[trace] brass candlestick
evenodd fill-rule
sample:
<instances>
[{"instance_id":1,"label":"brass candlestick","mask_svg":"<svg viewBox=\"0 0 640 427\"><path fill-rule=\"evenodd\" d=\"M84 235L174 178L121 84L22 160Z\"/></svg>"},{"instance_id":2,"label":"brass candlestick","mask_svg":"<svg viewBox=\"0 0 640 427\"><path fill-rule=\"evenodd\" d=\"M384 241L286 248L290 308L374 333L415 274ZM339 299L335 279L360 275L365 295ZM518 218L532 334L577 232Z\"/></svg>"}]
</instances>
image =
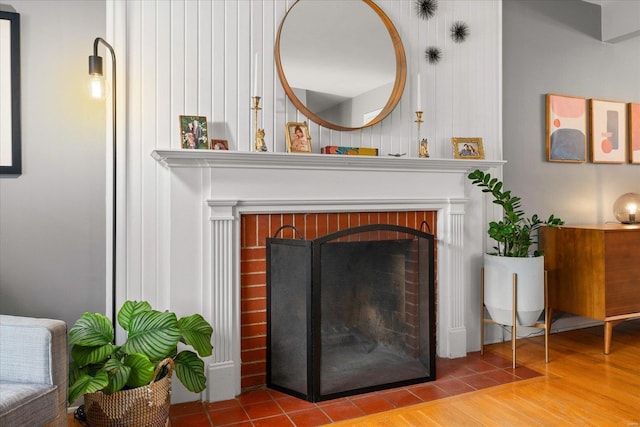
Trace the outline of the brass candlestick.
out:
<instances>
[{"instance_id":1,"label":"brass candlestick","mask_svg":"<svg viewBox=\"0 0 640 427\"><path fill-rule=\"evenodd\" d=\"M418 134L419 148L418 153L420 158L428 158L429 156L427 143L427 139L421 139L421 133L420 129L423 122L422 117L423 111L416 111L416 118L415 122L417 123L418 130Z\"/></svg>"},{"instance_id":2,"label":"brass candlestick","mask_svg":"<svg viewBox=\"0 0 640 427\"><path fill-rule=\"evenodd\" d=\"M253 107L251 108L254 112L254 147L254 151L259 151L266 152L267 150L266 144L264 140L265 133L263 129L258 128L258 114L261 109L259 106L261 97L257 96L252 97L253 101Z\"/></svg>"}]
</instances>

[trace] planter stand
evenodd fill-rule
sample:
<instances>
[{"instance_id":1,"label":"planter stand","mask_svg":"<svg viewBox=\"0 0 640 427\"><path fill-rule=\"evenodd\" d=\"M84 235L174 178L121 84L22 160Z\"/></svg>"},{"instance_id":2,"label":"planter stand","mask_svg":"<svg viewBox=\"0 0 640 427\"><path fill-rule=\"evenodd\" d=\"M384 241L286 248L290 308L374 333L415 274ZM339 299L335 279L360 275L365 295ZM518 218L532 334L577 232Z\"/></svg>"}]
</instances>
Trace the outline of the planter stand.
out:
<instances>
[{"instance_id":1,"label":"planter stand","mask_svg":"<svg viewBox=\"0 0 640 427\"><path fill-rule=\"evenodd\" d=\"M539 322L527 327L544 329L545 333L545 363L548 363L549 359L548 345L551 322L550 309L548 303L547 272L545 269L544 276L544 323ZM513 275L513 282L512 327L511 325L512 333L511 339L512 353L512 367L516 369L516 351L517 329L517 290L518 282L516 272ZM484 268L482 268L481 273L481 355L484 355L484 335L485 337L484 326L486 323L493 324L499 323L490 318L485 318L485 305L484 301L485 297Z\"/></svg>"}]
</instances>

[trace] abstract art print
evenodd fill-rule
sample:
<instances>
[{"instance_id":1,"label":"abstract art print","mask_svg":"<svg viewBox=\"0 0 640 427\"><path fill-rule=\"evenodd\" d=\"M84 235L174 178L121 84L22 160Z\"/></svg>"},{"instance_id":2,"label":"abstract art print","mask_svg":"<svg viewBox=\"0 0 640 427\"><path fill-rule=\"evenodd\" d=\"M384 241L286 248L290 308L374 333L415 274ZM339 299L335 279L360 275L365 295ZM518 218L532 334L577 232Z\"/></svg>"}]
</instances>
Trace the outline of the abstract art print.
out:
<instances>
[{"instance_id":1,"label":"abstract art print","mask_svg":"<svg viewBox=\"0 0 640 427\"><path fill-rule=\"evenodd\" d=\"M548 161L557 162L585 162L587 157L586 143L587 139L587 114L585 98L563 95L547 94L546 99L546 149Z\"/></svg>"},{"instance_id":2,"label":"abstract art print","mask_svg":"<svg viewBox=\"0 0 640 427\"><path fill-rule=\"evenodd\" d=\"M629 103L628 113L629 121L629 162L635 164L640 164L640 103Z\"/></svg>"},{"instance_id":3,"label":"abstract art print","mask_svg":"<svg viewBox=\"0 0 640 427\"><path fill-rule=\"evenodd\" d=\"M626 104L621 102L592 99L590 100L591 158L592 163L622 163L626 162L627 156L627 133Z\"/></svg>"}]
</instances>

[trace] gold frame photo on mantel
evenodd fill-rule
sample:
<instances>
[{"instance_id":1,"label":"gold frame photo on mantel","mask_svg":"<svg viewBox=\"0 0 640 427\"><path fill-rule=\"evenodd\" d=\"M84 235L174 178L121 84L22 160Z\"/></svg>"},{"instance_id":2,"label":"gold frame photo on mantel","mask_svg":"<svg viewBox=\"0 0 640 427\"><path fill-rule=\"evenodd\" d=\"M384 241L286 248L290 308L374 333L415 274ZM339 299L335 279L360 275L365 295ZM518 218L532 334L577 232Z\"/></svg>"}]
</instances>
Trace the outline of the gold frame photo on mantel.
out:
<instances>
[{"instance_id":1,"label":"gold frame photo on mantel","mask_svg":"<svg viewBox=\"0 0 640 427\"><path fill-rule=\"evenodd\" d=\"M180 131L180 147L183 149L210 149L208 135L207 120L206 116L179 115Z\"/></svg>"},{"instance_id":2,"label":"gold frame photo on mantel","mask_svg":"<svg viewBox=\"0 0 640 427\"><path fill-rule=\"evenodd\" d=\"M454 157L456 159L484 159L485 156L484 151L482 138L478 137L455 137L451 139Z\"/></svg>"},{"instance_id":3,"label":"gold frame photo on mantel","mask_svg":"<svg viewBox=\"0 0 640 427\"><path fill-rule=\"evenodd\" d=\"M312 153L311 138L306 120L305 122L288 122L286 125L286 140L287 152L294 153Z\"/></svg>"}]
</instances>

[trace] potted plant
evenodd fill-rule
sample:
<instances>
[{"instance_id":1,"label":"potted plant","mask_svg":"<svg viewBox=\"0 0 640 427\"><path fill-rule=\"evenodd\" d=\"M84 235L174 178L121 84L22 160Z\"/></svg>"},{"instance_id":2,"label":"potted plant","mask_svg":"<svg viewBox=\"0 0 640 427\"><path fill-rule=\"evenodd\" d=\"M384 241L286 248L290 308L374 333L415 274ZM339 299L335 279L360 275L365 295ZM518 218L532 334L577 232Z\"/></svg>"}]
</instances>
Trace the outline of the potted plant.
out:
<instances>
[{"instance_id":1,"label":"potted plant","mask_svg":"<svg viewBox=\"0 0 640 427\"><path fill-rule=\"evenodd\" d=\"M210 356L212 352L211 338L213 330L210 324L200 315L196 314L178 319L174 313L168 311L162 312L154 310L147 301L126 301L117 314L117 322L127 333L126 341L121 345L114 344L114 330L111 320L99 313L84 313L69 331L69 342L72 359L69 366L69 404L84 394L85 398L84 412L90 425L156 425L148 419L161 417L157 425L163 425L168 416L170 379L174 368L177 377L186 388L193 392L200 392L206 388L206 379L202 357ZM144 415L131 413L135 406L134 401L138 401L140 409L148 413ZM187 349L178 351L179 342L192 347L197 353ZM151 396L154 387L158 389L162 396ZM123 406L119 400L127 400Z\"/></svg>"},{"instance_id":2,"label":"potted plant","mask_svg":"<svg viewBox=\"0 0 640 427\"><path fill-rule=\"evenodd\" d=\"M527 217L521 207L521 198L512 195L510 191L504 189L503 182L487 173L475 169L467 177L484 192L492 194L494 203L502 207L503 211L502 220L489 222L488 235L497 242L494 253L486 254L484 258L485 280L485 305L493 320L501 324L512 325L513 287L513 274L517 274L518 287L517 314L519 324L525 326L534 325L544 308L544 258L542 253L536 248L539 228L543 226L557 228L565 223L551 214L547 220L542 220L537 214Z\"/></svg>"}]
</instances>

